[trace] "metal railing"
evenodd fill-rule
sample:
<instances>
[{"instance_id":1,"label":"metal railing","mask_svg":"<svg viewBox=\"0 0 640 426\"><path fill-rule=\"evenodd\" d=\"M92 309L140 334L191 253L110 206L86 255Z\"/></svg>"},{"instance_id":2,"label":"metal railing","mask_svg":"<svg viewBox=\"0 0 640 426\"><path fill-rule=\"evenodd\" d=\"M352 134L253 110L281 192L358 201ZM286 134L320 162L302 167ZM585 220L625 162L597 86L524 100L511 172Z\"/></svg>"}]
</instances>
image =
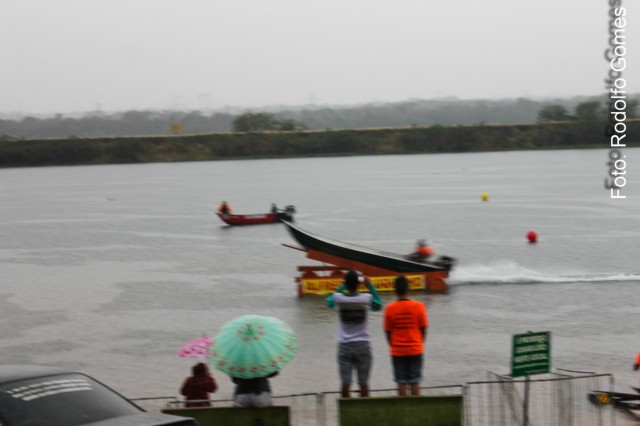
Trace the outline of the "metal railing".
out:
<instances>
[{"instance_id":1,"label":"metal railing","mask_svg":"<svg viewBox=\"0 0 640 426\"><path fill-rule=\"evenodd\" d=\"M563 370L563 372L553 373L532 379L528 378L515 379L489 372L487 380L467 383L464 400L465 426L612 426L616 424L616 413L610 408L591 403L588 398L589 393L596 390L612 391L614 383L612 375L574 372Z\"/></svg>"},{"instance_id":2,"label":"metal railing","mask_svg":"<svg viewBox=\"0 0 640 426\"><path fill-rule=\"evenodd\" d=\"M465 426L615 426L619 413L610 406L594 404L588 400L588 393L595 390L606 391L613 390L614 382L613 375L586 373L564 370L532 379L524 378L514 379L510 377L488 372L487 380L467 383L463 385L454 385L427 387L421 387L421 395L463 395L464 407L464 418L461 423ZM338 408L339 392L324 392L273 396L274 405L290 406L291 425L302 426L338 426ZM185 402L175 397L159 397L155 398L135 398L131 400L147 411L159 411L166 407L176 408L184 407ZM387 389L370 390L370 396L395 396L398 392L393 388ZM212 407L228 407L233 405L233 400L209 400ZM630 424L623 419L618 425ZM526 397L525 387L529 388Z\"/></svg>"}]
</instances>

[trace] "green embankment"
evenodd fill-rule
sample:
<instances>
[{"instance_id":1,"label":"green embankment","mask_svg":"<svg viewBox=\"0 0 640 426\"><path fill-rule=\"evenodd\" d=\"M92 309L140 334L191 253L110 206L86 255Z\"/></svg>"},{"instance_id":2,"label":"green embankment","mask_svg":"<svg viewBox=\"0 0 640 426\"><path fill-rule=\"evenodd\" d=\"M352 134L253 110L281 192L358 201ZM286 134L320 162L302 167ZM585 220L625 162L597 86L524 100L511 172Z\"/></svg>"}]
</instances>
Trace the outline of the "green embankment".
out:
<instances>
[{"instance_id":1,"label":"green embankment","mask_svg":"<svg viewBox=\"0 0 640 426\"><path fill-rule=\"evenodd\" d=\"M249 158L300 157L330 155L355 155L474 152L483 151L575 148L608 148L608 139L605 135L605 124L598 122L560 122L554 123L514 125L442 126L379 129L287 132L239 133L107 138L82 138L0 141L0 167L103 164L217 160ZM637 146L640 139L640 120L629 120L626 124L626 146Z\"/></svg>"}]
</instances>

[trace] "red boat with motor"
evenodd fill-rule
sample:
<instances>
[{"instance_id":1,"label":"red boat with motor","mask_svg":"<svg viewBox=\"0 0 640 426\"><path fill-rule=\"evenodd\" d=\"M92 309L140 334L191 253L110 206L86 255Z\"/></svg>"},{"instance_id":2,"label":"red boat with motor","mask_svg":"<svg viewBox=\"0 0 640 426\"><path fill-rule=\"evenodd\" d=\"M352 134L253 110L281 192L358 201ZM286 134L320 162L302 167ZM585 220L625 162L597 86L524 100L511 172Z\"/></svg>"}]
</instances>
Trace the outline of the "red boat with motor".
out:
<instances>
[{"instance_id":1,"label":"red boat with motor","mask_svg":"<svg viewBox=\"0 0 640 426\"><path fill-rule=\"evenodd\" d=\"M232 226L241 225L266 224L271 223L277 223L284 220L289 221L293 221L293 215L295 212L295 207L290 205L285 207L285 209L274 212L261 214L249 214L217 213L218 217L227 224Z\"/></svg>"}]
</instances>

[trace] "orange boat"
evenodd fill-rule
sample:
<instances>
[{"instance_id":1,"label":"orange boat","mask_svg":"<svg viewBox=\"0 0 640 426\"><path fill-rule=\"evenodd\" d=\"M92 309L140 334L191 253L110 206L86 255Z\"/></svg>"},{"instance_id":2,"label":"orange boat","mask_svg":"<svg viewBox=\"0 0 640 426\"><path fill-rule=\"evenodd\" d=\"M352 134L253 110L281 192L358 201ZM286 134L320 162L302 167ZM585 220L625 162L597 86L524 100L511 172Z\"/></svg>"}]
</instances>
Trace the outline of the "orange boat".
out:
<instances>
[{"instance_id":1,"label":"orange boat","mask_svg":"<svg viewBox=\"0 0 640 426\"><path fill-rule=\"evenodd\" d=\"M445 256L441 256L433 262L415 262L401 255L385 252L327 238L301 229L286 221L283 221L293 237L302 247L286 245L285 246L306 252L307 258L328 264L333 266L306 266L297 268L303 273L297 279L299 286L299 294L323 294L330 293L338 287L346 270L354 269L370 277L373 284L381 291L393 290L393 281L397 276L402 274L408 277L413 289L422 288L430 292L439 293L446 293L448 289L446 279L455 262L453 258Z\"/></svg>"}]
</instances>

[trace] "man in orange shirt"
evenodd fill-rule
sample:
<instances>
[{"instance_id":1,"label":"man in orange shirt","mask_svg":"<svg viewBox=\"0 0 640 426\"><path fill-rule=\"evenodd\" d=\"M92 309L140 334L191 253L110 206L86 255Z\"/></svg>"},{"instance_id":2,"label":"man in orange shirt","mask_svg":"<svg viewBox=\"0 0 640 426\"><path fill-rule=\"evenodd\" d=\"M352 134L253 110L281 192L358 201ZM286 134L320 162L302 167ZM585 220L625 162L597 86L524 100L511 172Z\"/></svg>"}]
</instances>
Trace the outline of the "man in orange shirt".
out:
<instances>
[{"instance_id":1,"label":"man in orange shirt","mask_svg":"<svg viewBox=\"0 0 640 426\"><path fill-rule=\"evenodd\" d=\"M390 304L385 308L384 317L384 328L390 348L395 380L398 385L398 395L403 396L407 395L407 385L410 386L411 395L420 395L419 383L422 379L422 367L424 348L429 323L427 310L424 304L408 298L409 284L407 278L402 275L396 278L394 285L398 300Z\"/></svg>"}]
</instances>

